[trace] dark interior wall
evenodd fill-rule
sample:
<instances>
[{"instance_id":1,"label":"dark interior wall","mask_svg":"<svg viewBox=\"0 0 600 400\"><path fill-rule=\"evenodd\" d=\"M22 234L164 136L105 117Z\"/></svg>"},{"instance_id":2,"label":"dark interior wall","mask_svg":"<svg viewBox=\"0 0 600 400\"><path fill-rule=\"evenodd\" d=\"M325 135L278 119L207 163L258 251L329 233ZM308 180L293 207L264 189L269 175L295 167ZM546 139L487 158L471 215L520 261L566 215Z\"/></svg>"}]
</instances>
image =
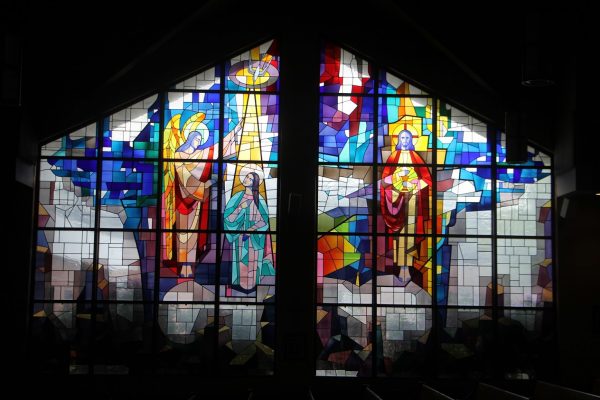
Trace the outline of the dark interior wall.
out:
<instances>
[{"instance_id":1,"label":"dark interior wall","mask_svg":"<svg viewBox=\"0 0 600 400\"><path fill-rule=\"evenodd\" d=\"M597 249L600 242L600 233L597 226L600 221L600 195L580 195L562 198L559 204L557 247L559 264L557 272L558 282L558 314L559 362L561 379L564 384L590 391L594 381L600 379L600 306L598 287L600 280L600 253Z\"/></svg>"},{"instance_id":2,"label":"dark interior wall","mask_svg":"<svg viewBox=\"0 0 600 400\"><path fill-rule=\"evenodd\" d=\"M368 15L357 15L358 10L340 1L330 1L317 5L302 4L291 11L282 10L280 5L258 10L247 9L242 1L202 1L187 8L178 9L170 18L162 18L159 11L149 7L92 5L78 12L78 19L69 15L73 10L68 6L42 5L33 12L23 10L24 28L23 98L25 119L35 121L34 126L24 128L19 153L27 160L35 155L34 143L60 134L163 88L170 83L266 37L295 30L301 33L315 32L339 42L458 105L484 120L502 128L505 110L519 108L526 109L529 115L529 138L552 152L555 144L556 110L564 107L557 99L564 99L563 84L571 85L567 78L574 73L571 61L575 56L573 50L557 56L555 50L577 41L577 8L544 8L538 30L544 44L552 43L554 56L545 59L553 64L557 85L550 88L524 88L520 83L527 16L532 10L507 6L483 10L467 5L440 5L434 10L424 5L408 5L390 0L378 0L369 6L374 11ZM554 28L558 25L563 27L558 34ZM244 12L231 12L242 7Z\"/></svg>"},{"instance_id":3,"label":"dark interior wall","mask_svg":"<svg viewBox=\"0 0 600 400\"><path fill-rule=\"evenodd\" d=\"M558 327L560 376L564 384L600 394L600 297L598 290L600 275L600 254L597 247L600 242L600 181L597 150L600 145L600 137L588 122L595 113L593 99L595 88L584 79L598 69L598 62L589 58L590 44L599 33L588 6L582 8L575 19L577 36L563 52L557 49L558 55L568 61L565 69L572 72L565 76L565 83L560 88L555 154L556 187L558 198L556 209L557 230L556 234L558 293Z\"/></svg>"},{"instance_id":4,"label":"dark interior wall","mask_svg":"<svg viewBox=\"0 0 600 400\"><path fill-rule=\"evenodd\" d=\"M424 6L403 6L398 2L381 0L370 4L378 12L358 18L345 2L328 2L315 9L298 3L295 11L283 13L275 8L248 11L247 2L225 1L207 1L167 18L154 9L133 7L115 8L97 5L80 12L80 18L62 16L67 6L43 5L33 13L23 7L11 15L19 22L12 29L22 38L22 104L10 110L13 135L14 158L33 164L39 142L62 134L165 87L172 82L274 34L287 39L304 51L310 52L319 35L342 43L395 72L402 74L486 121L501 128L506 107L516 105L530 110L528 137L548 150L555 150L556 164L561 173L577 167L577 154L592 159L592 153L575 153L586 132L580 131L576 142L576 59L584 50L581 45L556 57L557 86L551 88L531 91L520 86L521 16L511 7L499 8L493 13L465 7L456 11L446 4L436 13ZM600 375L593 361L600 358L598 351L599 332L592 333L592 304L598 305L595 285L600 263L588 250L597 246L598 198L588 196L573 198L565 218L557 218L559 332L561 371L566 383L589 388L593 378ZM19 239L19 271L28 271L32 189L18 183L19 206L15 205ZM579 27L581 10L567 8L550 15L548 25L562 17L562 34L548 38L559 48L569 48L570 43L582 41L588 36ZM311 134L310 121L298 125L292 115L282 115L282 129L286 123L297 139ZM22 299L27 287L27 273L23 272L9 293L10 299ZM294 318L287 320L291 340L304 341L312 332L310 327L294 331ZM19 321L16 338L24 338L24 320L21 309L13 317ZM289 54L296 62L289 70L300 75L303 54ZM295 349L290 347L289 372L296 371L305 360L293 361ZM283 295L279 306L285 311L294 307L294 295L285 300ZM242 4L249 14L230 13ZM291 106L302 108L301 99L290 101ZM309 190L310 181L303 181L301 190ZM271 18L273 22L250 24L252 20L265 21ZM291 82L290 87L301 90L302 86ZM304 281L309 282L312 275L305 275ZM296 216L289 216L292 225ZM329 13L327 20L320 16Z\"/></svg>"}]
</instances>

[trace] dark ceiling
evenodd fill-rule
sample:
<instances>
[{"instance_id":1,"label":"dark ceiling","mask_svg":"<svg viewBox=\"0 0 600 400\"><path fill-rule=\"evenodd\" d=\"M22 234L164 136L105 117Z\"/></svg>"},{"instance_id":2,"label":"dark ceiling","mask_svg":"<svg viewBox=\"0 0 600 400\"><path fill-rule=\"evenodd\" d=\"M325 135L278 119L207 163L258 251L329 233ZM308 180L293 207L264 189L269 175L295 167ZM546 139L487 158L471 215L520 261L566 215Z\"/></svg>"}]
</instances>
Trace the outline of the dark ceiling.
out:
<instances>
[{"instance_id":1,"label":"dark ceiling","mask_svg":"<svg viewBox=\"0 0 600 400\"><path fill-rule=\"evenodd\" d=\"M474 82L472 91L480 90L502 108L554 109L558 95L574 90L576 49L572 46L585 35L578 25L584 6L567 4L551 6L540 2L529 3L528 8L516 3L486 4L485 8L478 3L443 2L434 6L428 2L410 2L378 0L373 2L373 13L366 14L344 2L321 2L320 7L312 9L305 5L295 11L277 10L262 4L256 6L252 15L245 17L237 11L224 15L230 10L250 7L248 2L225 1L225 9L216 1L196 2L192 5L176 5L175 9L126 2L93 4L77 7L55 2L6 4L4 14L13 31L21 35L23 48L22 101L25 119L34 112L61 122L45 124L44 130L34 133L39 138L52 136L54 130L67 128L69 124L83 123L72 116L65 118L71 108L81 115L79 108L101 107L100 112L106 112L106 103L95 104L93 98L109 94L118 100L113 107L131 96L116 88L127 86L134 72L147 83L155 71L147 65L151 55L170 58L164 65L172 64L172 73L178 74L183 70L177 67L190 59L178 49L171 54L165 49L185 31L195 29L198 49L205 47L208 54L220 55L211 43L222 41L224 48L235 42L227 39L228 28L222 21L238 26L229 37L240 40L240 32L258 37L274 27L275 31L285 29L290 21L304 20L305 25L315 24L342 39L370 32L392 32L382 44L388 48L401 45L408 26L445 58L441 63L450 64ZM525 44L533 40L541 50L546 64L552 66L552 76L557 84L549 88L526 88L520 85ZM468 100L468 95L462 104L493 121L498 117L477 109L477 99ZM132 85L130 92L137 97L144 94L144 84ZM382 65L402 72L402 65L386 65ZM280 24L264 22L278 18L286 22ZM545 147L553 147L553 140L546 140ZM255 17L259 25L252 25Z\"/></svg>"}]
</instances>

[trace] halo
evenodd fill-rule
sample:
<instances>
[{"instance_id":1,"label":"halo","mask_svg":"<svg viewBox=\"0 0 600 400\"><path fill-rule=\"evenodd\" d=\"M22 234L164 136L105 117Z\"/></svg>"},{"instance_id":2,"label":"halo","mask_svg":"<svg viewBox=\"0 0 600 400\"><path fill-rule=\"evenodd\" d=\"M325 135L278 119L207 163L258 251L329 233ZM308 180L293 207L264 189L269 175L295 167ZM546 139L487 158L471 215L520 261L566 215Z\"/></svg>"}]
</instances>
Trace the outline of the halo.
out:
<instances>
[{"instance_id":1,"label":"halo","mask_svg":"<svg viewBox=\"0 0 600 400\"><path fill-rule=\"evenodd\" d=\"M259 184L263 182L264 180L264 172L262 168L256 164L250 163L252 164L247 164L242 167L239 173L238 180L243 184L244 179L250 172L254 172L258 174L259 178Z\"/></svg>"},{"instance_id":2,"label":"halo","mask_svg":"<svg viewBox=\"0 0 600 400\"><path fill-rule=\"evenodd\" d=\"M249 88L265 88L271 85L277 81L279 77L279 72L275 66L265 61L254 60L256 61L245 60L238 62L231 66L228 75L231 80L238 86ZM261 72L257 75L256 75L257 69Z\"/></svg>"},{"instance_id":3,"label":"halo","mask_svg":"<svg viewBox=\"0 0 600 400\"><path fill-rule=\"evenodd\" d=\"M199 112L190 117L185 123L182 132L183 140L186 141L190 133L196 131L200 133L201 141L201 145L205 143L208 139L209 135L209 131L206 125L202 122L205 118L205 113Z\"/></svg>"},{"instance_id":4,"label":"halo","mask_svg":"<svg viewBox=\"0 0 600 400\"><path fill-rule=\"evenodd\" d=\"M400 131L406 130L411 133L412 137L412 142L415 146L417 140L420 136L416 128L412 124L404 122L398 121L390 134L392 138L392 149L395 150L398 143Z\"/></svg>"}]
</instances>

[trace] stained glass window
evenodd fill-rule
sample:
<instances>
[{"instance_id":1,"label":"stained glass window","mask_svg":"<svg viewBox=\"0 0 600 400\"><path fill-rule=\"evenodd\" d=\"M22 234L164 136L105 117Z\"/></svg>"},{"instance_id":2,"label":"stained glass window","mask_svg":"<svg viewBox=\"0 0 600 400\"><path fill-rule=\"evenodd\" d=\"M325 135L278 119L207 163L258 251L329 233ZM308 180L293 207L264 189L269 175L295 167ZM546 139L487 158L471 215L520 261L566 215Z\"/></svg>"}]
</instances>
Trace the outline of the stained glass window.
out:
<instances>
[{"instance_id":1,"label":"stained glass window","mask_svg":"<svg viewBox=\"0 0 600 400\"><path fill-rule=\"evenodd\" d=\"M275 278L277 262L279 69L280 61L276 41L269 41L172 85L169 90L150 96L41 146L38 189L36 256L34 266L32 329L37 347L53 346L54 351L35 352L40 371L48 372L123 374L139 372L169 373L209 373L265 375L273 374L275 331Z\"/></svg>"},{"instance_id":2,"label":"stained glass window","mask_svg":"<svg viewBox=\"0 0 600 400\"><path fill-rule=\"evenodd\" d=\"M530 146L528 162L516 165L506 162L506 136L471 115L399 77L330 42L322 46L321 62L318 176L316 295L317 346L316 351L316 374L320 376L420 376L432 374L425 366L435 357L437 376L468 376L473 373L484 374L492 367L484 360L491 342L498 342L499 324L521 325L523 335L536 330L550 317L553 306L552 198L552 157Z\"/></svg>"},{"instance_id":3,"label":"stained glass window","mask_svg":"<svg viewBox=\"0 0 600 400\"><path fill-rule=\"evenodd\" d=\"M279 57L277 41L266 42L173 84L166 91L147 96L40 146L32 291L32 353L39 371L75 374L123 374L140 373L226 375L270 375L274 372L276 275L278 265L278 243L292 234L278 231L280 207ZM318 166L315 264L315 305L315 357L317 376L452 377L484 376L492 369L487 354L494 343L510 354L527 353L529 362L536 356L509 343L509 335L521 343L551 337L554 312L554 282L552 157L531 145L525 163L513 164L506 160L506 135L447 101L335 44L325 43L321 53L319 97L318 152L313 160ZM501 372L508 374L531 366L514 362Z\"/></svg>"}]
</instances>

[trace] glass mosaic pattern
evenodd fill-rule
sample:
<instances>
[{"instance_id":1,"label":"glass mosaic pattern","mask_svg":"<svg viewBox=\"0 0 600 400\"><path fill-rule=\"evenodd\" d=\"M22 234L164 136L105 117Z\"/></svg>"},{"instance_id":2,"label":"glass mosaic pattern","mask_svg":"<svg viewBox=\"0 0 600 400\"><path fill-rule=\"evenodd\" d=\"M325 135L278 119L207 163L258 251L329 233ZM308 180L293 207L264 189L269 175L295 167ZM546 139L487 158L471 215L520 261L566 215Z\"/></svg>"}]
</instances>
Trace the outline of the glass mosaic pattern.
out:
<instances>
[{"instance_id":1,"label":"glass mosaic pattern","mask_svg":"<svg viewBox=\"0 0 600 400\"><path fill-rule=\"evenodd\" d=\"M532 146L527 146L527 161L516 165L521 166L549 167L552 165L552 159L550 155ZM508 165L506 158L507 151L506 150L506 145L507 141L505 133L500 132L497 136L496 147L497 156L496 157L498 164L504 165Z\"/></svg>"},{"instance_id":2,"label":"glass mosaic pattern","mask_svg":"<svg viewBox=\"0 0 600 400\"><path fill-rule=\"evenodd\" d=\"M501 238L497 240L498 305L517 307L539 307L553 303L553 269L551 239L544 239Z\"/></svg>"},{"instance_id":3,"label":"glass mosaic pattern","mask_svg":"<svg viewBox=\"0 0 600 400\"><path fill-rule=\"evenodd\" d=\"M491 209L492 199L492 181L490 168L468 168L445 168L437 170L437 204L443 207L438 212L439 233L444 234L469 235L490 235L492 231L492 213Z\"/></svg>"},{"instance_id":4,"label":"glass mosaic pattern","mask_svg":"<svg viewBox=\"0 0 600 400\"><path fill-rule=\"evenodd\" d=\"M550 169L498 168L497 173L497 214L498 234L509 235L540 236L550 236L552 232L552 181Z\"/></svg>"},{"instance_id":5,"label":"glass mosaic pattern","mask_svg":"<svg viewBox=\"0 0 600 400\"><path fill-rule=\"evenodd\" d=\"M59 157L63 156L70 157L96 157L97 153L97 127L96 123L93 123L41 146L41 156L54 156Z\"/></svg>"},{"instance_id":6,"label":"glass mosaic pattern","mask_svg":"<svg viewBox=\"0 0 600 400\"><path fill-rule=\"evenodd\" d=\"M490 238L464 237L450 237L444 239L446 244L438 253L438 265L450 265L449 271L438 271L438 292L447 291L447 301L449 305L468 306L492 306L491 294L492 282L492 242ZM451 260L445 260L448 256Z\"/></svg>"},{"instance_id":7,"label":"glass mosaic pattern","mask_svg":"<svg viewBox=\"0 0 600 400\"><path fill-rule=\"evenodd\" d=\"M390 234L383 236L377 236L377 243L378 256L377 265L377 295L376 300L377 304L396 305L431 305L433 270L433 253L432 236L421 236Z\"/></svg>"},{"instance_id":8,"label":"glass mosaic pattern","mask_svg":"<svg viewBox=\"0 0 600 400\"><path fill-rule=\"evenodd\" d=\"M194 92L171 92L167 94L165 109L165 122L166 126L163 132L163 156L167 159L190 160L213 160L219 156L219 131L220 97L218 93Z\"/></svg>"},{"instance_id":9,"label":"glass mosaic pattern","mask_svg":"<svg viewBox=\"0 0 600 400\"><path fill-rule=\"evenodd\" d=\"M360 56L328 42L322 46L318 138L316 294L317 335L321 346L316 357L317 376L398 376L481 377L507 370L504 365L492 365L486 357L491 343L497 342L496 329L502 322L501 307L553 309L553 266L552 243L553 203L552 158L530 145L528 161L519 165L506 163L506 135L459 108L438 98L402 77L363 60ZM526 329L513 339L524 340Z\"/></svg>"},{"instance_id":10,"label":"glass mosaic pattern","mask_svg":"<svg viewBox=\"0 0 600 400\"><path fill-rule=\"evenodd\" d=\"M491 145L488 139L487 126L486 124L444 102L438 101L438 108L437 155L440 163L466 165L491 165Z\"/></svg>"},{"instance_id":11,"label":"glass mosaic pattern","mask_svg":"<svg viewBox=\"0 0 600 400\"><path fill-rule=\"evenodd\" d=\"M428 308L382 307L377 307L377 328L376 335L379 348L376 363L378 376L395 377L417 377L426 373L425 366L432 348L431 330L432 326L432 310Z\"/></svg>"},{"instance_id":12,"label":"glass mosaic pattern","mask_svg":"<svg viewBox=\"0 0 600 400\"><path fill-rule=\"evenodd\" d=\"M279 96L274 94L259 94L255 93L247 93L225 94L225 117L227 134L224 135L223 144L224 158L228 160L261 161L277 161L278 149L278 133L279 129L278 114Z\"/></svg>"},{"instance_id":13,"label":"glass mosaic pattern","mask_svg":"<svg viewBox=\"0 0 600 400\"><path fill-rule=\"evenodd\" d=\"M217 67L210 68L192 76L185 80L174 85L174 89L187 90L220 90L220 85L221 79L220 66L215 66Z\"/></svg>"},{"instance_id":14,"label":"glass mosaic pattern","mask_svg":"<svg viewBox=\"0 0 600 400\"><path fill-rule=\"evenodd\" d=\"M219 343L220 367L229 374L236 375L271 375L273 370L275 341L275 308L271 305L221 305L219 317Z\"/></svg>"},{"instance_id":15,"label":"glass mosaic pattern","mask_svg":"<svg viewBox=\"0 0 600 400\"><path fill-rule=\"evenodd\" d=\"M90 300L92 296L92 290L91 285L93 272L94 243L95 235L94 231L68 230L38 230L37 235L36 254L34 270L34 300L66 301Z\"/></svg>"},{"instance_id":16,"label":"glass mosaic pattern","mask_svg":"<svg viewBox=\"0 0 600 400\"><path fill-rule=\"evenodd\" d=\"M125 158L154 158L158 157L159 136L160 128L160 118L161 108L158 100L158 96L154 95L136 103L113 114L103 120L102 125L103 136L102 141L102 152L104 157Z\"/></svg>"},{"instance_id":17,"label":"glass mosaic pattern","mask_svg":"<svg viewBox=\"0 0 600 400\"><path fill-rule=\"evenodd\" d=\"M321 96L319 138L319 161L332 162L372 162L373 156L374 116L374 107L373 98L358 96Z\"/></svg>"},{"instance_id":18,"label":"glass mosaic pattern","mask_svg":"<svg viewBox=\"0 0 600 400\"><path fill-rule=\"evenodd\" d=\"M364 304L370 304L372 300L372 245L370 236L346 235L324 235L318 239L317 268L317 298L319 302L329 303Z\"/></svg>"},{"instance_id":19,"label":"glass mosaic pattern","mask_svg":"<svg viewBox=\"0 0 600 400\"><path fill-rule=\"evenodd\" d=\"M433 100L429 98L403 97L378 97L378 161L388 164L408 164L415 165L433 162Z\"/></svg>"},{"instance_id":20,"label":"glass mosaic pattern","mask_svg":"<svg viewBox=\"0 0 600 400\"><path fill-rule=\"evenodd\" d=\"M157 196L158 166L157 162L150 162L134 160L107 160L102 162L102 179L100 188L101 192L100 224L102 228L152 229L156 228Z\"/></svg>"},{"instance_id":21,"label":"glass mosaic pattern","mask_svg":"<svg viewBox=\"0 0 600 400\"><path fill-rule=\"evenodd\" d=\"M33 333L40 339L34 347L55 346L55 350L36 353L38 370L66 374L157 374L273 375L275 343L275 297L278 201L279 67L278 42L272 40L172 84L169 90L146 97L40 147L35 261L33 267Z\"/></svg>"},{"instance_id":22,"label":"glass mosaic pattern","mask_svg":"<svg viewBox=\"0 0 600 400\"><path fill-rule=\"evenodd\" d=\"M379 85L378 89L379 93L383 94L394 95L428 95L423 90L417 87L412 85L401 78L391 73L381 70L379 73Z\"/></svg>"},{"instance_id":23,"label":"glass mosaic pattern","mask_svg":"<svg viewBox=\"0 0 600 400\"><path fill-rule=\"evenodd\" d=\"M274 373L276 319L275 315L279 201L279 70L281 61L277 41L272 40L213 66L71 132L40 146L31 309L32 359L38 372L65 374L175 374L270 375ZM484 377L499 368L509 376L534 375L540 359L534 351L552 340L554 293L552 156L530 146L528 160L520 165L506 163L506 137L473 116L341 47L326 42L321 53L318 150L316 258L316 287L316 372L317 376ZM515 360L491 367L487 356L492 341Z\"/></svg>"},{"instance_id":24,"label":"glass mosaic pattern","mask_svg":"<svg viewBox=\"0 0 600 400\"><path fill-rule=\"evenodd\" d=\"M373 93L374 81L371 75L371 69L369 63L354 54L331 43L326 43L321 53L320 76L320 89L321 93L338 93L342 94L359 93Z\"/></svg>"},{"instance_id":25,"label":"glass mosaic pattern","mask_svg":"<svg viewBox=\"0 0 600 400\"><path fill-rule=\"evenodd\" d=\"M38 227L53 228L93 228L95 224L95 217L97 181L97 160L86 160L50 158L52 159L40 159L40 167L38 189Z\"/></svg>"},{"instance_id":26,"label":"glass mosaic pattern","mask_svg":"<svg viewBox=\"0 0 600 400\"><path fill-rule=\"evenodd\" d=\"M315 352L317 356L316 369L316 376L351 377L369 376L371 372L372 356L372 339L369 331L372 321L370 307L358 306L360 307L328 305L317 307L316 316L317 342Z\"/></svg>"},{"instance_id":27,"label":"glass mosaic pattern","mask_svg":"<svg viewBox=\"0 0 600 400\"><path fill-rule=\"evenodd\" d=\"M243 91L252 92L260 91L267 92L274 92L278 90L279 86L279 77L280 59L279 55L278 44L276 40L271 40L238 55L229 60L225 64L225 84L227 90L245 92Z\"/></svg>"},{"instance_id":28,"label":"glass mosaic pattern","mask_svg":"<svg viewBox=\"0 0 600 400\"><path fill-rule=\"evenodd\" d=\"M154 285L154 275L156 259L156 232L140 231L100 231L99 236L98 263L97 273L98 279L98 299L103 300L132 301L149 301L153 299Z\"/></svg>"},{"instance_id":29,"label":"glass mosaic pattern","mask_svg":"<svg viewBox=\"0 0 600 400\"><path fill-rule=\"evenodd\" d=\"M372 166L358 166L338 165L332 166L324 165L319 167L318 186L318 231L323 232L338 232L342 233L353 232L368 232L372 230L372 219L373 183Z\"/></svg>"}]
</instances>

